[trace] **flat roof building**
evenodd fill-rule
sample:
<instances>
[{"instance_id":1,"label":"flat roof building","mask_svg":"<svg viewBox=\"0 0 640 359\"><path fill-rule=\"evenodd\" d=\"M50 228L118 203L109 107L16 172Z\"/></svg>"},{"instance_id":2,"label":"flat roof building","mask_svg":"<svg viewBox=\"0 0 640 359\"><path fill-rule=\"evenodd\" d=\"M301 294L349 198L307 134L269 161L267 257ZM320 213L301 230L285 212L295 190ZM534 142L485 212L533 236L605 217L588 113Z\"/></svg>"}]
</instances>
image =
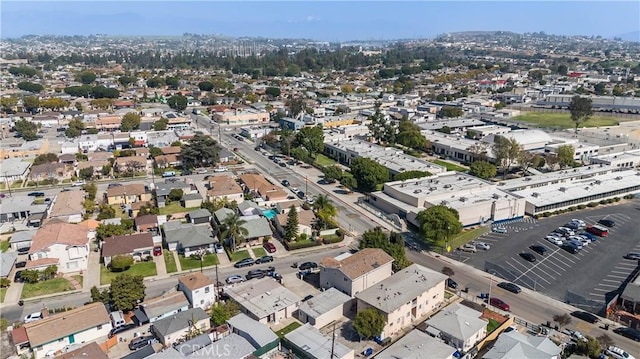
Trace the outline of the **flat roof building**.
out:
<instances>
[{"instance_id":1,"label":"flat roof building","mask_svg":"<svg viewBox=\"0 0 640 359\"><path fill-rule=\"evenodd\" d=\"M399 358L408 359L421 359L427 357L431 359L455 359L454 353L456 352L456 349L438 340L419 330L414 329L394 343L375 356L376 359L395 359Z\"/></svg>"},{"instance_id":2,"label":"flat roof building","mask_svg":"<svg viewBox=\"0 0 640 359\"><path fill-rule=\"evenodd\" d=\"M281 320L291 317L295 311L299 308L301 298L271 278L263 278L261 279L248 281L226 289L225 292L234 300L238 303L242 311L250 317L262 323L277 323Z\"/></svg>"},{"instance_id":3,"label":"flat roof building","mask_svg":"<svg viewBox=\"0 0 640 359\"><path fill-rule=\"evenodd\" d=\"M333 352L333 358L340 359L351 359L355 358L355 354L354 350L347 347L337 340L332 344L332 339L324 335L317 329L307 323L291 332L285 335L284 346L292 350L296 357L312 359L323 359L330 358Z\"/></svg>"}]
</instances>

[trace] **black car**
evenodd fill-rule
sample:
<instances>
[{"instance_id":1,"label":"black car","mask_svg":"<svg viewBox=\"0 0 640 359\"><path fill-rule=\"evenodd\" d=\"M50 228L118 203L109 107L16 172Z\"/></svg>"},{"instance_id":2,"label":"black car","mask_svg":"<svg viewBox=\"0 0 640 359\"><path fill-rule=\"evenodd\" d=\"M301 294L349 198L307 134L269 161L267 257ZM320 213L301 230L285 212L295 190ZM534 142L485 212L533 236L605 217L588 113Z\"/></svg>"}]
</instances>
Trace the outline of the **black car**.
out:
<instances>
[{"instance_id":1,"label":"black car","mask_svg":"<svg viewBox=\"0 0 640 359\"><path fill-rule=\"evenodd\" d=\"M520 253L520 256L524 259L530 262L535 262L536 260L535 256L532 253L526 252L522 253Z\"/></svg>"},{"instance_id":2,"label":"black car","mask_svg":"<svg viewBox=\"0 0 640 359\"><path fill-rule=\"evenodd\" d=\"M23 278L22 280L21 275L22 271L18 271L15 273L14 282L19 283L23 282Z\"/></svg>"},{"instance_id":3,"label":"black car","mask_svg":"<svg viewBox=\"0 0 640 359\"><path fill-rule=\"evenodd\" d=\"M561 248L572 254L576 254L578 253L578 249L575 245L568 243L564 243L566 244L561 245Z\"/></svg>"},{"instance_id":4,"label":"black car","mask_svg":"<svg viewBox=\"0 0 640 359\"><path fill-rule=\"evenodd\" d=\"M266 276L267 274L266 272L260 269L255 269L257 270L251 270L247 272L246 279L249 280L255 278L262 278Z\"/></svg>"},{"instance_id":5,"label":"black car","mask_svg":"<svg viewBox=\"0 0 640 359\"><path fill-rule=\"evenodd\" d=\"M621 327L623 328L618 328L614 329L614 332L637 342L640 342L640 330L628 327Z\"/></svg>"},{"instance_id":6,"label":"black car","mask_svg":"<svg viewBox=\"0 0 640 359\"><path fill-rule=\"evenodd\" d=\"M575 311L571 313L571 315L577 318L593 324L599 322L599 318L595 315L591 313L583 311Z\"/></svg>"},{"instance_id":7,"label":"black car","mask_svg":"<svg viewBox=\"0 0 640 359\"><path fill-rule=\"evenodd\" d=\"M547 253L547 249L543 246L539 245L533 245L529 247L531 250L541 255L545 255Z\"/></svg>"},{"instance_id":8,"label":"black car","mask_svg":"<svg viewBox=\"0 0 640 359\"><path fill-rule=\"evenodd\" d=\"M152 340L152 338L148 337L140 337L132 339L128 346L130 350L137 350L147 346L151 344Z\"/></svg>"},{"instance_id":9,"label":"black car","mask_svg":"<svg viewBox=\"0 0 640 359\"><path fill-rule=\"evenodd\" d=\"M267 263L268 262L273 262L274 258L271 256L268 255L260 257L255 260L255 264Z\"/></svg>"},{"instance_id":10,"label":"black car","mask_svg":"<svg viewBox=\"0 0 640 359\"><path fill-rule=\"evenodd\" d=\"M496 285L501 288L516 294L520 293L522 291L520 287L512 283L508 282L501 282Z\"/></svg>"},{"instance_id":11,"label":"black car","mask_svg":"<svg viewBox=\"0 0 640 359\"><path fill-rule=\"evenodd\" d=\"M306 195L305 194L303 191L298 191L296 194L300 199L304 199Z\"/></svg>"},{"instance_id":12,"label":"black car","mask_svg":"<svg viewBox=\"0 0 640 359\"><path fill-rule=\"evenodd\" d=\"M448 287L452 289L457 289L458 285L453 279L449 278L446 281L447 288Z\"/></svg>"},{"instance_id":13,"label":"black car","mask_svg":"<svg viewBox=\"0 0 640 359\"><path fill-rule=\"evenodd\" d=\"M246 258L239 261L234 264L234 267L239 268L250 266L254 265L254 260L250 258Z\"/></svg>"},{"instance_id":14,"label":"black car","mask_svg":"<svg viewBox=\"0 0 640 359\"><path fill-rule=\"evenodd\" d=\"M311 295L309 295L305 296L302 300L302 302L304 302L308 300L313 298L315 296Z\"/></svg>"},{"instance_id":15,"label":"black car","mask_svg":"<svg viewBox=\"0 0 640 359\"><path fill-rule=\"evenodd\" d=\"M603 225L607 227L613 227L615 226L615 222L613 220L607 219L602 219L598 221L598 223Z\"/></svg>"},{"instance_id":16,"label":"black car","mask_svg":"<svg viewBox=\"0 0 640 359\"><path fill-rule=\"evenodd\" d=\"M108 338L112 338L114 336L118 334L134 328L136 327L136 325L132 323L122 326L118 327L111 330L108 335Z\"/></svg>"},{"instance_id":17,"label":"black car","mask_svg":"<svg viewBox=\"0 0 640 359\"><path fill-rule=\"evenodd\" d=\"M28 196L39 197L44 197L45 195L45 193L43 192L32 192L28 193Z\"/></svg>"},{"instance_id":18,"label":"black car","mask_svg":"<svg viewBox=\"0 0 640 359\"><path fill-rule=\"evenodd\" d=\"M290 186L290 182L289 181L285 179L285 180L282 181L281 184L286 187L289 187Z\"/></svg>"},{"instance_id":19,"label":"black car","mask_svg":"<svg viewBox=\"0 0 640 359\"><path fill-rule=\"evenodd\" d=\"M22 248L18 248L17 251L18 254L27 254L29 252L30 248L31 247L20 247Z\"/></svg>"},{"instance_id":20,"label":"black car","mask_svg":"<svg viewBox=\"0 0 640 359\"><path fill-rule=\"evenodd\" d=\"M183 170L181 173L182 176L192 175L192 171L188 170Z\"/></svg>"},{"instance_id":21,"label":"black car","mask_svg":"<svg viewBox=\"0 0 640 359\"><path fill-rule=\"evenodd\" d=\"M22 261L20 262L16 262L15 265L16 268L24 268L26 265L26 261Z\"/></svg>"},{"instance_id":22,"label":"black car","mask_svg":"<svg viewBox=\"0 0 640 359\"><path fill-rule=\"evenodd\" d=\"M313 262L303 262L299 267L300 270L305 270L314 269L318 267L317 263Z\"/></svg>"}]
</instances>

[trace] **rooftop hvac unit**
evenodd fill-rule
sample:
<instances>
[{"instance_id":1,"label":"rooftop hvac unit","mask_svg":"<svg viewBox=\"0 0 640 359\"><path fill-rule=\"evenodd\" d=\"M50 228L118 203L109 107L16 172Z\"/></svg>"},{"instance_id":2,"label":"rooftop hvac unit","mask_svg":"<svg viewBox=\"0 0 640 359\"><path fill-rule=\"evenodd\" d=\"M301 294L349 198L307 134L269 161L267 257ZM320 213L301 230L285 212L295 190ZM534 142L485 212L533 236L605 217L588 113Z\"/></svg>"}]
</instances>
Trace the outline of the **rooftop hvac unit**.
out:
<instances>
[{"instance_id":1,"label":"rooftop hvac unit","mask_svg":"<svg viewBox=\"0 0 640 359\"><path fill-rule=\"evenodd\" d=\"M437 190L437 187L430 187L429 190L432 191L433 191Z\"/></svg>"},{"instance_id":2,"label":"rooftop hvac unit","mask_svg":"<svg viewBox=\"0 0 640 359\"><path fill-rule=\"evenodd\" d=\"M501 197L496 193L495 193L491 196L495 199L499 199Z\"/></svg>"},{"instance_id":3,"label":"rooftop hvac unit","mask_svg":"<svg viewBox=\"0 0 640 359\"><path fill-rule=\"evenodd\" d=\"M531 194L533 195L532 196L537 198L539 195L539 194L535 192Z\"/></svg>"},{"instance_id":4,"label":"rooftop hvac unit","mask_svg":"<svg viewBox=\"0 0 640 359\"><path fill-rule=\"evenodd\" d=\"M450 184L446 184L445 183L444 188L450 188L453 186Z\"/></svg>"},{"instance_id":5,"label":"rooftop hvac unit","mask_svg":"<svg viewBox=\"0 0 640 359\"><path fill-rule=\"evenodd\" d=\"M459 199L461 202L465 202L467 200L466 197L460 197Z\"/></svg>"},{"instance_id":6,"label":"rooftop hvac unit","mask_svg":"<svg viewBox=\"0 0 640 359\"><path fill-rule=\"evenodd\" d=\"M624 178L621 176L619 176L614 179L618 180L622 180ZM599 183L597 184L601 184L599 182L601 181L597 181Z\"/></svg>"},{"instance_id":7,"label":"rooftop hvac unit","mask_svg":"<svg viewBox=\"0 0 640 359\"><path fill-rule=\"evenodd\" d=\"M563 187L561 187L558 189L562 192L566 192L567 188Z\"/></svg>"},{"instance_id":8,"label":"rooftop hvac unit","mask_svg":"<svg viewBox=\"0 0 640 359\"><path fill-rule=\"evenodd\" d=\"M420 193L423 191L420 189L418 189L413 192L415 193Z\"/></svg>"}]
</instances>

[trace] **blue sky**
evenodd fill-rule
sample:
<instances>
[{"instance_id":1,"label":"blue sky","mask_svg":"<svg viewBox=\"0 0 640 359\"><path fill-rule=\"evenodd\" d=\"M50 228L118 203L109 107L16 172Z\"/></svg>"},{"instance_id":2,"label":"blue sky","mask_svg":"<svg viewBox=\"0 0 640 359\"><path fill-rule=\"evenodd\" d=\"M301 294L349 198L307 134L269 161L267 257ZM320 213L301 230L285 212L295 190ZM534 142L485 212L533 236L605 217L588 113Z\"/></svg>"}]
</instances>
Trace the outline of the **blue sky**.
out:
<instances>
[{"instance_id":1,"label":"blue sky","mask_svg":"<svg viewBox=\"0 0 640 359\"><path fill-rule=\"evenodd\" d=\"M0 33L3 38L34 34L81 35L104 33L115 35L178 35L186 32L202 34L220 34L232 36L258 36L278 38L308 38L326 41L367 40L431 37L445 32L487 30L501 30L519 32L543 31L550 34L615 36L640 30L640 1L634 1L509 1L357 1L166 1L14 1L0 0L1 22Z\"/></svg>"}]
</instances>

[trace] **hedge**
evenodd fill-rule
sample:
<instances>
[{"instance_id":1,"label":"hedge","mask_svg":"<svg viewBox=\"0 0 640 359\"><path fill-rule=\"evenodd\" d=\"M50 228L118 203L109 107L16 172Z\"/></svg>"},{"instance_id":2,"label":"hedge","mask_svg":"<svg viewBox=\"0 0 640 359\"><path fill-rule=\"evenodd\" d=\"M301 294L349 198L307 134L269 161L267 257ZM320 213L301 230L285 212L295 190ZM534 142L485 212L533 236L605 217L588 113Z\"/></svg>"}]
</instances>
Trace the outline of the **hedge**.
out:
<instances>
[{"instance_id":1,"label":"hedge","mask_svg":"<svg viewBox=\"0 0 640 359\"><path fill-rule=\"evenodd\" d=\"M295 242L291 242L283 241L283 244L287 250L293 250L307 248L318 246L322 244L322 241L318 240L319 241L313 241Z\"/></svg>"}]
</instances>

